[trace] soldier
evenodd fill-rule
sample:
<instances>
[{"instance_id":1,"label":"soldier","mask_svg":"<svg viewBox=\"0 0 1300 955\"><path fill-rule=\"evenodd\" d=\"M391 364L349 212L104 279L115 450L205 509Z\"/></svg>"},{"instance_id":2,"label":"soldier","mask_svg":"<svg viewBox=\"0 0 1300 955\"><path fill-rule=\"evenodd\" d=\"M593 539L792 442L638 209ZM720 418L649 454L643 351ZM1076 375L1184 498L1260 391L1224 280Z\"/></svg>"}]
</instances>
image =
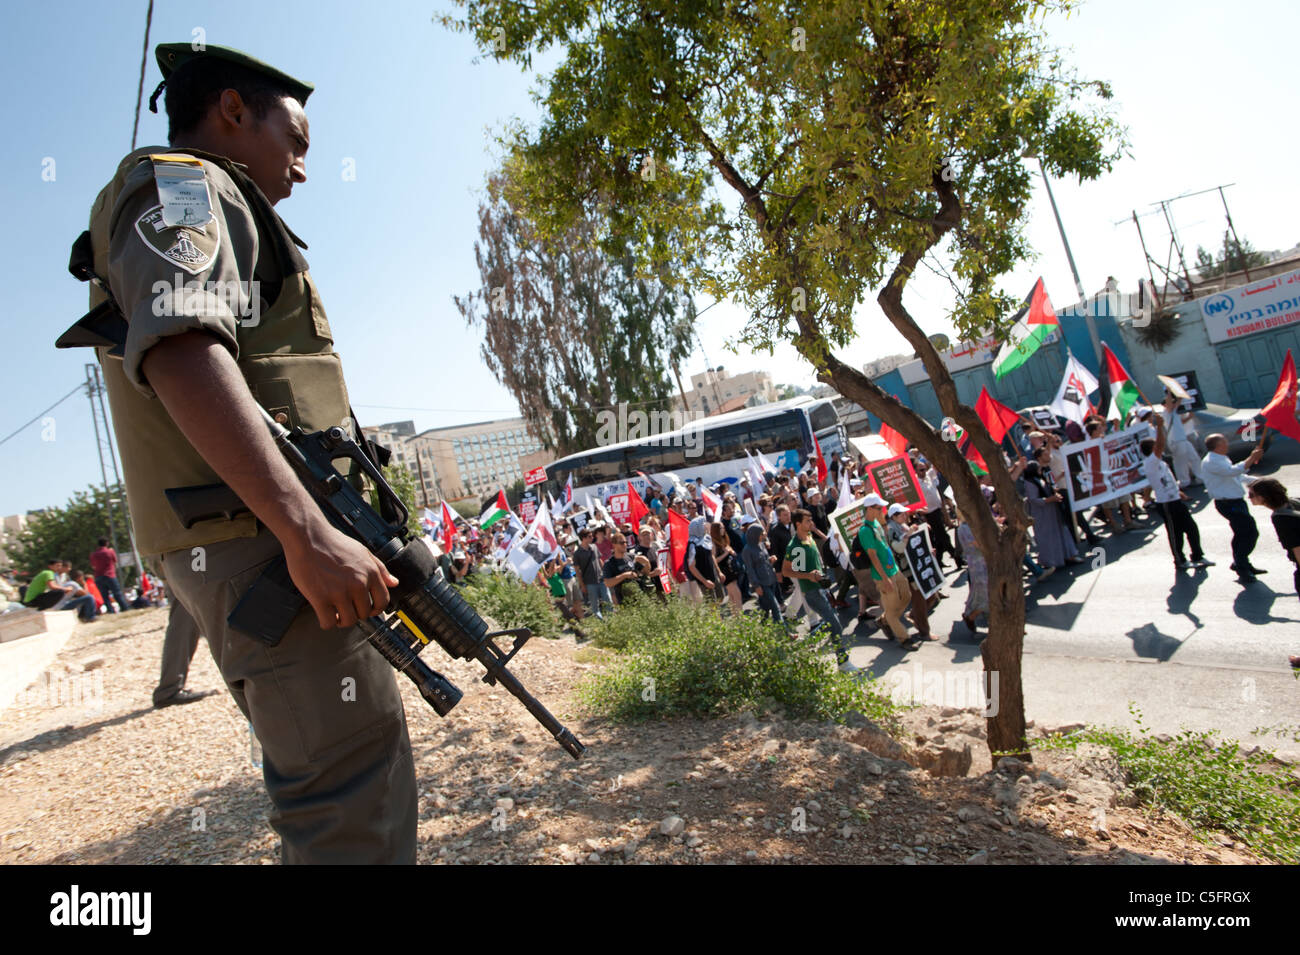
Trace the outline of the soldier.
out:
<instances>
[{"instance_id":1,"label":"soldier","mask_svg":"<svg viewBox=\"0 0 1300 955\"><path fill-rule=\"evenodd\" d=\"M151 109L165 86L170 148L146 147L126 157L91 209L93 268L129 325L122 361L99 351L125 472L131 511L141 552L159 554L175 595L192 611L226 683L263 745L265 780L285 863L410 863L415 861L416 787L404 712L391 667L370 646L357 621L382 611L397 580L359 543L333 528L274 445L254 402L287 426L316 430L351 423L348 397L328 322L294 235L271 208L304 181L309 132L303 106L314 88L234 49L180 43L159 45L155 53L164 78L150 100ZM282 552L295 584L310 604L274 647L227 626L227 614L263 569ZM168 506L163 490L222 482L234 490L253 513L201 521L186 530ZM92 307L107 297L96 287Z\"/></svg>"}]
</instances>

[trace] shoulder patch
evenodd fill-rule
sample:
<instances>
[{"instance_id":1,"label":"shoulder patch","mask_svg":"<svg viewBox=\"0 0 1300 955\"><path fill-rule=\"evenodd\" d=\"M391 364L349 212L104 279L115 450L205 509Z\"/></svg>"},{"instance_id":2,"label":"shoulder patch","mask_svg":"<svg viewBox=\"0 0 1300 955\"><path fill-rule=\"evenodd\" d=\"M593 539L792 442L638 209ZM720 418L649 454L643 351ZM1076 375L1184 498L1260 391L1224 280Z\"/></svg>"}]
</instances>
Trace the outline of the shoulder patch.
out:
<instances>
[{"instance_id":1,"label":"shoulder patch","mask_svg":"<svg viewBox=\"0 0 1300 955\"><path fill-rule=\"evenodd\" d=\"M150 209L138 218L134 227L137 234L151 251L188 272L195 275L207 270L212 262L219 244L219 220L214 217L204 226L170 226L165 223L163 206L159 204Z\"/></svg>"}]
</instances>

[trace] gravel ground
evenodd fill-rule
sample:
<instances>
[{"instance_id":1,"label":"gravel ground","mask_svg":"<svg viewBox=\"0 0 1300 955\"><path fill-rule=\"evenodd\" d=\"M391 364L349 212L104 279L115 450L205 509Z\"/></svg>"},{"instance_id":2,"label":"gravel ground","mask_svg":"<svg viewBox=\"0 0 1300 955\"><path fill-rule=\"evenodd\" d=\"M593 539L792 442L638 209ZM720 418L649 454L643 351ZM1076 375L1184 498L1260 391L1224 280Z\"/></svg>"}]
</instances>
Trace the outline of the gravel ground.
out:
<instances>
[{"instance_id":1,"label":"gravel ground","mask_svg":"<svg viewBox=\"0 0 1300 955\"><path fill-rule=\"evenodd\" d=\"M1179 820L1128 807L1114 765L1103 750L1043 754L1032 766L1009 765L990 773L982 720L973 712L924 707L905 713L903 741L894 741L869 725L839 727L742 714L734 718L621 726L581 717L570 695L577 682L600 663L600 651L581 650L570 639L532 641L511 664L526 686L589 746L586 759L574 763L507 693L481 683L478 664L430 661L466 692L449 718L438 719L405 679L401 680L420 788L419 855L420 862L749 863L1235 863L1260 861L1225 836L1214 845L1199 843ZM147 610L80 625L46 675L0 716L0 863L275 863L280 856L259 771L250 765L248 726L225 690L205 646L196 655L188 686L221 691L195 704L152 710L166 610ZM933 776L918 764L949 772L969 770L982 775Z\"/></svg>"}]
</instances>

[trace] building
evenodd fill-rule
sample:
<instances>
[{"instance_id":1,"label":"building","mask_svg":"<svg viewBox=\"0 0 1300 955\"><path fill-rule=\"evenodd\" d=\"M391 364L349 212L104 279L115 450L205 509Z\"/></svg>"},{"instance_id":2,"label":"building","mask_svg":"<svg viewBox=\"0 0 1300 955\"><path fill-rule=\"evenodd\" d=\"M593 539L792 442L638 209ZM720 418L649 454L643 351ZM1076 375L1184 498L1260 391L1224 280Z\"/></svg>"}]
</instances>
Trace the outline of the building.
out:
<instances>
[{"instance_id":1,"label":"building","mask_svg":"<svg viewBox=\"0 0 1300 955\"><path fill-rule=\"evenodd\" d=\"M390 464L408 467L415 477L417 502L424 506L442 499L458 500L471 496L482 496L523 478L525 470L519 458L542 450L541 444L529 435L522 417L432 429L416 433L413 422L396 422L363 429L367 436L390 448L394 454Z\"/></svg>"},{"instance_id":2,"label":"building","mask_svg":"<svg viewBox=\"0 0 1300 955\"><path fill-rule=\"evenodd\" d=\"M728 374L722 365L691 376L692 389L685 394L687 408L683 409L681 395L674 400L674 410L680 412L685 411L689 414L707 416L719 413L725 405L729 409L770 402L777 400L777 392L769 373L761 371L748 372L733 376Z\"/></svg>"},{"instance_id":3,"label":"building","mask_svg":"<svg viewBox=\"0 0 1300 955\"><path fill-rule=\"evenodd\" d=\"M994 398L1015 409L1051 403L1057 391L1070 353L1099 378L1097 353L1102 343L1111 349L1145 396L1157 402L1164 390L1156 375L1178 377L1190 374L1203 401L1236 409L1259 408L1272 398L1287 350L1300 361L1300 258L1280 256L1267 264L1250 268L1250 281L1240 272L1198 283L1191 291L1167 285L1158 301L1164 306L1155 314L1137 307L1150 293L1120 293L1113 281L1087 301L1056 310L1061 328L1023 366L996 380L990 366L1001 344L992 335L973 342L960 342L939 354L954 379L960 402L972 408L984 386ZM944 416L921 360L914 359L872 380L937 427ZM873 430L879 427L878 418L869 417Z\"/></svg>"}]
</instances>

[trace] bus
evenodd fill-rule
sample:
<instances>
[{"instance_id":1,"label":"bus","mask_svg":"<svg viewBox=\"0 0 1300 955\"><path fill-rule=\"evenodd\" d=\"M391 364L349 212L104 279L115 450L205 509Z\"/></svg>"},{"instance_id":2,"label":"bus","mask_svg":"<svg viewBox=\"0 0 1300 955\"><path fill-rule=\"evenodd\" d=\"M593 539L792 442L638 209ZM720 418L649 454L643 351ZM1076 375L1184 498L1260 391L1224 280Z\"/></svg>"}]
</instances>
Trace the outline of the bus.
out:
<instances>
[{"instance_id":1,"label":"bus","mask_svg":"<svg viewBox=\"0 0 1300 955\"><path fill-rule=\"evenodd\" d=\"M643 495L649 485L636 472L655 477L662 488L671 487L671 474L682 484L702 481L706 487L718 483L737 484L748 463L745 452L762 452L775 467L801 469L815 451L814 434L828 463L835 452L844 455L848 439L831 400L800 396L792 399L764 404L692 421L686 428L600 447L568 456L546 466L547 488L559 500L567 481L572 474L575 503L581 506L587 495L604 501L612 494L626 492L628 480Z\"/></svg>"}]
</instances>

